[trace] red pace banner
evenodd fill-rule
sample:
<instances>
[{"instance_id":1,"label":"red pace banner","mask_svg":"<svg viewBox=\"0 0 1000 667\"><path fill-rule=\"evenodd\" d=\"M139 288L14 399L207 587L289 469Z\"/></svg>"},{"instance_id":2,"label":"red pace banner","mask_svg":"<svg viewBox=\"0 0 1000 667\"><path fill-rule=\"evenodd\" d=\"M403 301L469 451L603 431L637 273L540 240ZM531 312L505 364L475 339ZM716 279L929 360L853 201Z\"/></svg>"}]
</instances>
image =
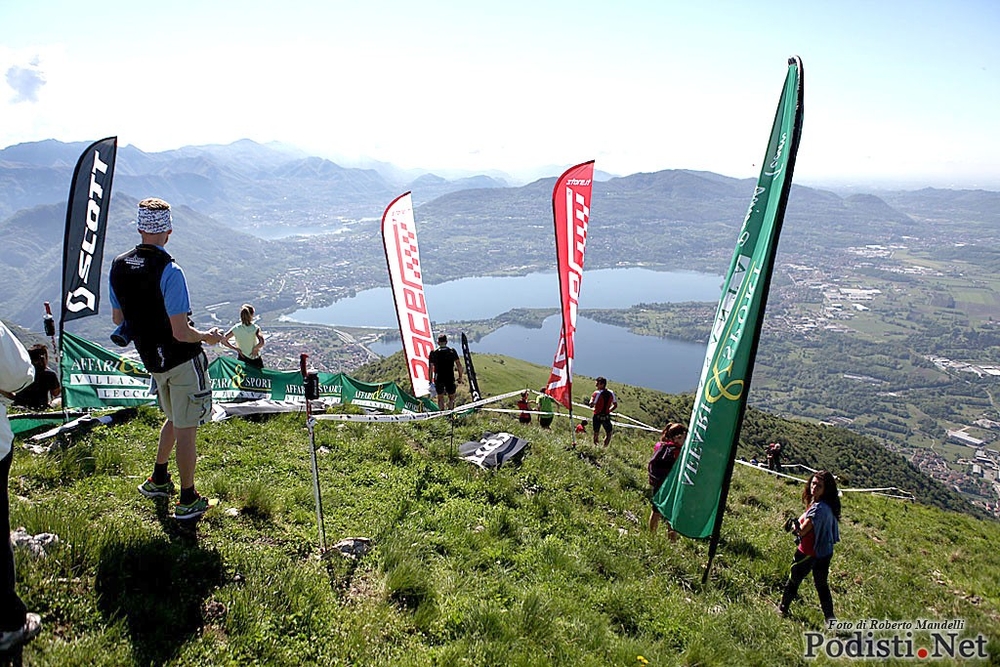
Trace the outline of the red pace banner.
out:
<instances>
[{"instance_id":1,"label":"red pace banner","mask_svg":"<svg viewBox=\"0 0 1000 667\"><path fill-rule=\"evenodd\" d=\"M569 168L556 182L553 192L553 207L558 275L560 286L560 302L562 313L562 324L559 341L546 393L564 406L571 409L572 391L572 367L575 354L575 334L582 277L593 180L594 160Z\"/></svg>"},{"instance_id":2,"label":"red pace banner","mask_svg":"<svg viewBox=\"0 0 1000 667\"><path fill-rule=\"evenodd\" d=\"M60 332L64 322L98 314L100 302L101 272L108 215L117 148L117 137L108 137L92 144L82 153L75 168L69 194L63 249L63 276Z\"/></svg>"},{"instance_id":3,"label":"red pace banner","mask_svg":"<svg viewBox=\"0 0 1000 667\"><path fill-rule=\"evenodd\" d=\"M565 330L560 327L560 335L550 375L546 388L545 393L567 408L572 410L570 383L566 352L566 343Z\"/></svg>"},{"instance_id":4,"label":"red pace banner","mask_svg":"<svg viewBox=\"0 0 1000 667\"><path fill-rule=\"evenodd\" d=\"M382 233L391 287L413 392L417 398L430 394L430 379L428 356L435 348L424 293L413 211L411 193L407 192L396 199L386 208L382 220Z\"/></svg>"}]
</instances>

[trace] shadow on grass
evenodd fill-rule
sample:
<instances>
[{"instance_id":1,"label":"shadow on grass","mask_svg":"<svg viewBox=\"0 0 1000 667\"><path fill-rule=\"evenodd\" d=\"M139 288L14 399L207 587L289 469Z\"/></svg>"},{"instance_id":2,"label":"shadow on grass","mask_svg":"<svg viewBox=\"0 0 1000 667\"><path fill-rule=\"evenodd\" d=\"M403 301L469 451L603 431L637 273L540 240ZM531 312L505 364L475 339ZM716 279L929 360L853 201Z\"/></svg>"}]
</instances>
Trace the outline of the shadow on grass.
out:
<instances>
[{"instance_id":1,"label":"shadow on grass","mask_svg":"<svg viewBox=\"0 0 1000 667\"><path fill-rule=\"evenodd\" d=\"M763 556L760 551L752 542L742 538L729 538L721 537L719 543L721 548L727 550L731 553L753 559L757 559Z\"/></svg>"},{"instance_id":2,"label":"shadow on grass","mask_svg":"<svg viewBox=\"0 0 1000 667\"><path fill-rule=\"evenodd\" d=\"M100 612L110 621L124 618L132 644L135 664L163 664L176 655L180 647L197 632L203 623L202 603L223 580L222 560L217 552L201 548L190 535L180 535L173 541L126 530L107 537L101 547L95 585Z\"/></svg>"}]
</instances>

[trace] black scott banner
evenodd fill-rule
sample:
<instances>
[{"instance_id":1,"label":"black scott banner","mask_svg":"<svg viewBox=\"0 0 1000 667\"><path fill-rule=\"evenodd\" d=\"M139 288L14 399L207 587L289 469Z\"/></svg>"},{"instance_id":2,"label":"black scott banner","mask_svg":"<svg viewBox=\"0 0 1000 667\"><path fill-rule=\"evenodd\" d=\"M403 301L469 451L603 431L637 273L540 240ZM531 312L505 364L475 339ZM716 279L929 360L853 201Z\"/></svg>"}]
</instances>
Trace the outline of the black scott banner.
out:
<instances>
[{"instance_id":1,"label":"black scott banner","mask_svg":"<svg viewBox=\"0 0 1000 667\"><path fill-rule=\"evenodd\" d=\"M91 144L80 157L75 169L69 195L64 242L62 300L60 332L64 322L95 315L99 312L101 271L117 146L117 137L110 137Z\"/></svg>"}]
</instances>

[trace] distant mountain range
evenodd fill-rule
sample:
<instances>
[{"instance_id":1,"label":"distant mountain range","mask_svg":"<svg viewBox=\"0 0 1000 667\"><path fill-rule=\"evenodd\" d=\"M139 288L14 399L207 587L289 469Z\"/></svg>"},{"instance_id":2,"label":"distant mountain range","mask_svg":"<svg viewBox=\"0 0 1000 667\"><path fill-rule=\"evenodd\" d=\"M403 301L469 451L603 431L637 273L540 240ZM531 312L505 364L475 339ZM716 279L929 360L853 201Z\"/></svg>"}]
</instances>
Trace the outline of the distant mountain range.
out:
<instances>
[{"instance_id":1,"label":"distant mountain range","mask_svg":"<svg viewBox=\"0 0 1000 667\"><path fill-rule=\"evenodd\" d=\"M114 182L114 191L134 197L159 196L176 205L186 205L205 214L227 220L232 227L252 226L271 215L283 220L289 215L318 218L379 216L388 202L406 190L412 190L417 204L460 189L506 187L508 182L485 175L451 180L424 173L411 182L394 182L375 169L345 168L323 158L308 156L279 144L266 145L244 140L230 144L191 147L151 154L131 146L119 147ZM65 201L74 165L87 144L46 141L14 145L0 151L0 220L20 210Z\"/></svg>"},{"instance_id":2,"label":"distant mountain range","mask_svg":"<svg viewBox=\"0 0 1000 667\"><path fill-rule=\"evenodd\" d=\"M199 296L197 303L208 306L207 295L218 295L217 302L259 293L260 272L268 273L272 267L286 265L294 259L288 244L271 243L227 227L185 206L174 208L174 233L167 248L179 261L184 268L193 293ZM21 211L0 223L0 261L4 268L5 284L0 296L0 317L37 331L41 330L42 303L49 300L58 316L61 284L65 204L52 204ZM113 197L109 218L102 275L102 318L111 316L106 298L108 269L113 258L140 241L133 224L137 199L117 194ZM79 322L92 326L93 317Z\"/></svg>"},{"instance_id":3,"label":"distant mountain range","mask_svg":"<svg viewBox=\"0 0 1000 667\"><path fill-rule=\"evenodd\" d=\"M376 223L388 202L407 189L414 191L425 281L432 283L470 275L513 274L554 268L551 199L554 176L515 188L487 175L451 181L427 173L404 185L394 184L372 169L351 169L280 146L241 141L223 146L188 147L161 153L145 153L128 145L119 150L106 251L105 275L110 258L137 242L132 220L137 199L157 195L173 203L178 230L169 248L186 268L199 304L253 298L264 310L293 307L303 288L316 292L308 281L275 297L270 286L293 268L298 272L344 282L339 287L360 288L386 283L384 259ZM721 274L728 264L736 233L752 196L754 181L688 169L629 175L595 183L587 253L588 269L640 264L673 269L698 269ZM915 236L929 241L950 259L1000 264L1000 192L926 190L843 196L814 188L793 185L777 261L798 262L858 245L896 243ZM0 315L31 328L40 324L40 301L58 301L65 204L74 163L87 144L43 141L0 150L0 258L5 268L5 288L0 297ZM367 219L334 236L266 241L247 233L263 223L313 227L340 218Z\"/></svg>"}]
</instances>

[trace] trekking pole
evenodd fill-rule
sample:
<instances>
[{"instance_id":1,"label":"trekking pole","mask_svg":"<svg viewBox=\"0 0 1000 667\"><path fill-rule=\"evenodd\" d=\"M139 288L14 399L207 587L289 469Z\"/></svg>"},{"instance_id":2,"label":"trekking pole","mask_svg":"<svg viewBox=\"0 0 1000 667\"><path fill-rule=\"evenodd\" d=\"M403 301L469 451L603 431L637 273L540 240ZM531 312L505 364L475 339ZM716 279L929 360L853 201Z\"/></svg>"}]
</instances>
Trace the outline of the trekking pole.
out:
<instances>
[{"instance_id":1,"label":"trekking pole","mask_svg":"<svg viewBox=\"0 0 1000 667\"><path fill-rule=\"evenodd\" d=\"M56 343L55 336L55 324L49 301L45 301L44 304L45 314L43 318L44 328L45 335L49 336L52 344L53 350L57 360L59 359L59 349Z\"/></svg>"},{"instance_id":2,"label":"trekking pole","mask_svg":"<svg viewBox=\"0 0 1000 667\"><path fill-rule=\"evenodd\" d=\"M321 553L325 551L325 531L319 480L314 428L317 420L312 416L311 407L311 400L318 397L318 375L307 371L307 354L303 353L300 356L300 368L303 378L307 420L306 424L309 435L314 496L316 508L319 541Z\"/></svg>"},{"instance_id":3,"label":"trekking pole","mask_svg":"<svg viewBox=\"0 0 1000 667\"><path fill-rule=\"evenodd\" d=\"M68 421L68 414L66 406L66 397L63 379L61 360L61 352L60 348L57 344L55 336L55 324L49 301L44 301L45 314L43 318L44 331L45 335L49 336L52 346L58 371L61 397L60 403L63 413L64 423Z\"/></svg>"}]
</instances>

